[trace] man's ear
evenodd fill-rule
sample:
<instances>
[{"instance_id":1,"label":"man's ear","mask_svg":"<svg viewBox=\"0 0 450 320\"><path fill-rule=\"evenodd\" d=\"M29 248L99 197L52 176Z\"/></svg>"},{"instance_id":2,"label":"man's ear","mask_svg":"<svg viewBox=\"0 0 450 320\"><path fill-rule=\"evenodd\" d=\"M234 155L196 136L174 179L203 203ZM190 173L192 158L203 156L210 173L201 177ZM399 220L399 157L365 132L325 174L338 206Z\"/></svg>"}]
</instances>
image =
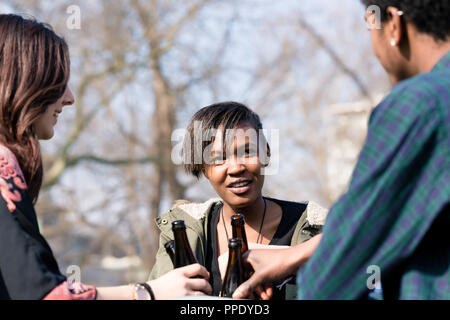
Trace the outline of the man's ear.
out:
<instances>
[{"instance_id":1,"label":"man's ear","mask_svg":"<svg viewBox=\"0 0 450 320\"><path fill-rule=\"evenodd\" d=\"M399 9L395 7L389 6L386 10L388 17L388 21L384 25L385 30L385 34L392 47L399 46L404 36L406 31L404 28L405 26L402 21L403 12L399 10Z\"/></svg>"}]
</instances>

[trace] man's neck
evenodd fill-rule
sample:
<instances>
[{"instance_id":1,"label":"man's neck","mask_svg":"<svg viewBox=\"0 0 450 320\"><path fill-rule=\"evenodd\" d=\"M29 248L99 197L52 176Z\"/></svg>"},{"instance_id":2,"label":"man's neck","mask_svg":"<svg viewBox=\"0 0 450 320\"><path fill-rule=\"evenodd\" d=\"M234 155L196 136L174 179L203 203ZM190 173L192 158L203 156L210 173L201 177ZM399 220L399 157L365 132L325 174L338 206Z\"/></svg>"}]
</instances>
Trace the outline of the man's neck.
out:
<instances>
[{"instance_id":1,"label":"man's neck","mask_svg":"<svg viewBox=\"0 0 450 320\"><path fill-rule=\"evenodd\" d=\"M426 35L418 35L414 42L411 43L411 71L413 75L416 75L430 72L434 67L450 50L450 40L445 42L436 42L436 40L430 36Z\"/></svg>"}]
</instances>

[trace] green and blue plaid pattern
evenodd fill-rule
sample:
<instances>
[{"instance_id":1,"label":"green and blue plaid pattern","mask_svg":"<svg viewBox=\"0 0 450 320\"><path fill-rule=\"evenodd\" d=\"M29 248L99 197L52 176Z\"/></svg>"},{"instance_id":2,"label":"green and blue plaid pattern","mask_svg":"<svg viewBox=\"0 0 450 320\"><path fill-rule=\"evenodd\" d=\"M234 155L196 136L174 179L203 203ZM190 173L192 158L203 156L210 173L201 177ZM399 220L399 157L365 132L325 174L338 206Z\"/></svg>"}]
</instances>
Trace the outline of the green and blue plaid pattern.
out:
<instances>
[{"instance_id":1,"label":"green and blue plaid pattern","mask_svg":"<svg viewBox=\"0 0 450 320\"><path fill-rule=\"evenodd\" d=\"M370 266L379 268L383 295L385 299L450 299L450 101L450 51L439 62L430 73L420 75L402 82L395 86L389 96L374 109L370 117L367 139L360 155L347 192L334 204L329 213L323 231L323 237L314 254L297 275L298 299L368 299L373 292L367 281L372 274Z\"/></svg>"}]
</instances>

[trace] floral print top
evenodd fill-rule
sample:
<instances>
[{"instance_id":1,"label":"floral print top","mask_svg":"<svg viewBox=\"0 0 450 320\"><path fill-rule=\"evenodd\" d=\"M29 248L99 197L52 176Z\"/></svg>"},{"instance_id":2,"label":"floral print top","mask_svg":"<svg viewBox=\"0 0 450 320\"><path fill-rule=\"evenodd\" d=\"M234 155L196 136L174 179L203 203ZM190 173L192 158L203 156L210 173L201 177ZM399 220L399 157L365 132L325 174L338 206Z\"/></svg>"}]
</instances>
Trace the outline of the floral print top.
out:
<instances>
[{"instance_id":1,"label":"floral print top","mask_svg":"<svg viewBox=\"0 0 450 320\"><path fill-rule=\"evenodd\" d=\"M27 190L27 185L16 157L6 146L0 144L0 273L0 300L16 299L25 300L45 299L68 300L92 300L96 298L96 288L78 283L68 282L65 276L60 271L57 263L49 245L40 233L36 215L32 202Z\"/></svg>"}]
</instances>

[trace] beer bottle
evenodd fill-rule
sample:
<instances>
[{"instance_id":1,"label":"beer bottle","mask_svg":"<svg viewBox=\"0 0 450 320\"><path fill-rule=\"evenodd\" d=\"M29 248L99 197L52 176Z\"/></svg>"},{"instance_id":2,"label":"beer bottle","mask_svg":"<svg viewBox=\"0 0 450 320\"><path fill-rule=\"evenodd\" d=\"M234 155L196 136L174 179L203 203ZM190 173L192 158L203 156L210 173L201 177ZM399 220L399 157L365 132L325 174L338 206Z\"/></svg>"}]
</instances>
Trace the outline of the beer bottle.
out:
<instances>
[{"instance_id":1,"label":"beer bottle","mask_svg":"<svg viewBox=\"0 0 450 320\"><path fill-rule=\"evenodd\" d=\"M175 253L174 240L169 240L171 241L166 242L164 246L166 251L168 254L174 266L175 264Z\"/></svg>"},{"instance_id":2,"label":"beer bottle","mask_svg":"<svg viewBox=\"0 0 450 320\"><path fill-rule=\"evenodd\" d=\"M177 268L186 266L192 264L197 263L197 260L194 255L191 248L187 238L185 222L182 220L178 220L173 222L172 223L172 230L174 234L174 243L175 247L174 262L174 267Z\"/></svg>"},{"instance_id":3,"label":"beer bottle","mask_svg":"<svg viewBox=\"0 0 450 320\"><path fill-rule=\"evenodd\" d=\"M222 286L220 294L221 297L232 297L232 295L239 285L244 282L244 272L242 264L241 256L242 240L241 238L231 238L228 243L229 252L228 261L227 267Z\"/></svg>"},{"instance_id":4,"label":"beer bottle","mask_svg":"<svg viewBox=\"0 0 450 320\"><path fill-rule=\"evenodd\" d=\"M246 252L248 250L248 246L245 229L245 218L243 214L233 214L231 218L232 232L232 237L235 238L241 238L242 240L242 247L241 252L242 254Z\"/></svg>"}]
</instances>

